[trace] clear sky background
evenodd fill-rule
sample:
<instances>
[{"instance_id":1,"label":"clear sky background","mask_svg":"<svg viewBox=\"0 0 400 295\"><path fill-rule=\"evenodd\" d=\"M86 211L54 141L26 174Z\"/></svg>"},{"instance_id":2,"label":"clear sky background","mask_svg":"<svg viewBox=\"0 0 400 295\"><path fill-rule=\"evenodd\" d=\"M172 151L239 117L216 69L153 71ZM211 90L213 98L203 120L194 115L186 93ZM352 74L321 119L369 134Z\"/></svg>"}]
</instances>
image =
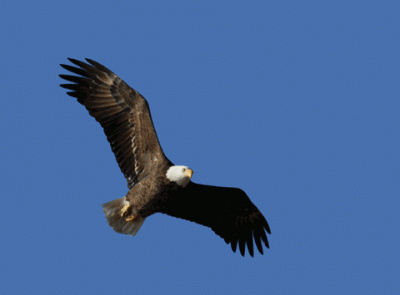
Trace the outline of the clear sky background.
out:
<instances>
[{"instance_id":1,"label":"clear sky background","mask_svg":"<svg viewBox=\"0 0 400 295\"><path fill-rule=\"evenodd\" d=\"M6 2L1 5L0 27L1 110L0 173L0 287L3 294L144 294L148 293L237 294L398 294L400 287L400 61L400 1L268 1L238 2L212 1L195 4L184 1L164 2L56 1ZM262 257L257 251L254 258L236 253L208 228L161 214L150 216L134 238L116 233L108 226L100 204L126 195L127 186L100 126L75 99L66 95L58 75L66 72L58 64L68 63L67 56L78 59L91 58L105 65L145 96L150 106L156 130L165 153L176 164L185 164L194 169L193 182L242 188L265 216L271 226L270 245Z\"/></svg>"}]
</instances>

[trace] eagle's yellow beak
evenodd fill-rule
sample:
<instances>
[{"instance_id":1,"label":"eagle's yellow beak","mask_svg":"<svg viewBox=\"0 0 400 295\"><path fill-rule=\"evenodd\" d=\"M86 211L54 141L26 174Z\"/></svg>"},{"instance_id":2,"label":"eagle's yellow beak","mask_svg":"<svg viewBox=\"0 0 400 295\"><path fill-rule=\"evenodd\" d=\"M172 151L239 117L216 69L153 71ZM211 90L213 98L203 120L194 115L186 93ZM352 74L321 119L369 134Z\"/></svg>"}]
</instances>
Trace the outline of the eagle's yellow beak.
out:
<instances>
[{"instance_id":1,"label":"eagle's yellow beak","mask_svg":"<svg viewBox=\"0 0 400 295\"><path fill-rule=\"evenodd\" d=\"M193 174L193 170L191 169L186 169L184 173L184 175L186 175L190 180Z\"/></svg>"}]
</instances>

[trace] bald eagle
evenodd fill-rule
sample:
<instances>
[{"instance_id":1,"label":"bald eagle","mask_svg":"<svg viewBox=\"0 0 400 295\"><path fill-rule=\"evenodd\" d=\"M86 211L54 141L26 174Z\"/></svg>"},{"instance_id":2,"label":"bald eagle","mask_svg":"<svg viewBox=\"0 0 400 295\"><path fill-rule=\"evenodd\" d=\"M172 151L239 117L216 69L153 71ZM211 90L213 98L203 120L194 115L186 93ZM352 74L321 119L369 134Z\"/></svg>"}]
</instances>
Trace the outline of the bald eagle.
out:
<instances>
[{"instance_id":1,"label":"bald eagle","mask_svg":"<svg viewBox=\"0 0 400 295\"><path fill-rule=\"evenodd\" d=\"M244 256L246 243L251 256L253 256L253 238L260 253L263 254L262 242L269 249L266 232L271 233L268 222L242 189L204 185L191 182L193 171L186 166L175 166L164 154L158 140L153 124L148 104L144 97L130 87L119 77L102 65L90 59L86 59L88 63L69 58L69 61L78 67L61 64L61 67L77 75L61 75L59 77L73 83L59 85L71 91L66 93L77 99L102 126L121 170L127 181L129 190L125 196L102 205L104 213L109 225L117 232L135 236L147 217L158 212L184 219L209 227L236 251L238 245L242 256Z\"/></svg>"}]
</instances>

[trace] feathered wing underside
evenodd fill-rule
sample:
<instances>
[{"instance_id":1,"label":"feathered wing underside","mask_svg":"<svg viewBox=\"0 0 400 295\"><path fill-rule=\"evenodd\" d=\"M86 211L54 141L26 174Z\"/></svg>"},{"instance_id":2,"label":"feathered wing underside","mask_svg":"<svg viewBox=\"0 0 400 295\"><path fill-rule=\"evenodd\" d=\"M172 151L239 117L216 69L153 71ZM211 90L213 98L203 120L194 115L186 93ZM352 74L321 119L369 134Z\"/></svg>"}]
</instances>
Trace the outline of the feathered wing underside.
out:
<instances>
[{"instance_id":1,"label":"feathered wing underside","mask_svg":"<svg viewBox=\"0 0 400 295\"><path fill-rule=\"evenodd\" d=\"M85 63L74 59L68 59L74 64L78 66L60 65L65 69L80 76L60 75L61 78L74 83L59 85L70 90L67 94L78 99L78 102L85 106L91 116L93 116L102 126L116 158L120 168L128 182L128 187L131 188L144 176L151 171L153 161L166 159L163 153L156 134L152 121L148 104L146 100L136 91L130 87L121 79L107 68L92 60L86 59L90 64Z\"/></svg>"},{"instance_id":2,"label":"feathered wing underside","mask_svg":"<svg viewBox=\"0 0 400 295\"><path fill-rule=\"evenodd\" d=\"M198 223L211 228L215 233L224 239L227 244L231 243L232 250L236 253L237 243L243 257L245 253L245 245L247 244L248 250L251 256L253 256L253 238L260 253L263 254L262 242L269 249L269 245L265 231L271 233L268 223L262 214L241 189L233 188L218 187L198 184L190 182L185 188L177 191L177 193L171 196L160 211L166 214Z\"/></svg>"}]
</instances>

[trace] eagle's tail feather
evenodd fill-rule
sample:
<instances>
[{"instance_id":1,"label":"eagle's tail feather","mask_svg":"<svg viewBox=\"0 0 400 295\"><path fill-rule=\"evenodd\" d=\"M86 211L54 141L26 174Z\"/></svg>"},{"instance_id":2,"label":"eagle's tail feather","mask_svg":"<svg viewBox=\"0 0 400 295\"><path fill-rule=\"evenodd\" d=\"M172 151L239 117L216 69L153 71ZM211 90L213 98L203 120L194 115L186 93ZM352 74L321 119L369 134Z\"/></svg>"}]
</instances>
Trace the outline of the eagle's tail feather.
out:
<instances>
[{"instance_id":1,"label":"eagle's tail feather","mask_svg":"<svg viewBox=\"0 0 400 295\"><path fill-rule=\"evenodd\" d=\"M106 217L109 225L117 232L129 235L135 236L141 227L145 219L142 217L136 218L132 221L127 221L127 216L122 216L121 211L124 207L130 203L126 201L126 197L123 197L104 204L102 206ZM133 214L137 213L134 208L132 208Z\"/></svg>"}]
</instances>

